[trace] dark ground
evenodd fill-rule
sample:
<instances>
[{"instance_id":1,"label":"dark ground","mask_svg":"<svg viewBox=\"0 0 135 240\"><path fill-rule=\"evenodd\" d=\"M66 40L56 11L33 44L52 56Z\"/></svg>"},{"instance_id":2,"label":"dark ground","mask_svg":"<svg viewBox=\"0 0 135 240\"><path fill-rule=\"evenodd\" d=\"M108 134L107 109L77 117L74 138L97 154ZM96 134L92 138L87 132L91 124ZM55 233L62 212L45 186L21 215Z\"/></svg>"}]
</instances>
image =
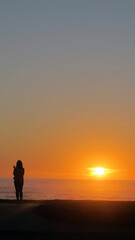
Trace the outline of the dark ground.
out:
<instances>
[{"instance_id":1,"label":"dark ground","mask_svg":"<svg viewBox=\"0 0 135 240\"><path fill-rule=\"evenodd\" d=\"M79 239L96 239L106 239L110 240L115 239L135 239L135 202L124 202L90 201L51 200L41 201L28 201L18 202L11 200L0 200L0 239L17 239L21 240L23 239L27 240L54 239Z\"/></svg>"}]
</instances>

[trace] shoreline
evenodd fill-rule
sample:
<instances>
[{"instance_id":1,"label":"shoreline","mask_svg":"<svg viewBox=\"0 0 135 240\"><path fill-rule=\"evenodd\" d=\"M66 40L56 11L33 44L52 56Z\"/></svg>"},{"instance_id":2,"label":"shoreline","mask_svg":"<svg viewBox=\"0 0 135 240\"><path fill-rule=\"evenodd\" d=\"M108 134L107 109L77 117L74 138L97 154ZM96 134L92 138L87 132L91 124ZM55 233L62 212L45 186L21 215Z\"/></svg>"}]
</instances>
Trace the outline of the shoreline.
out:
<instances>
[{"instance_id":1,"label":"shoreline","mask_svg":"<svg viewBox=\"0 0 135 240\"><path fill-rule=\"evenodd\" d=\"M30 203L41 203L39 202L43 203L46 202L50 201L48 202L59 201L64 202L68 201L77 202L89 202L106 203L104 202L109 203L135 203L135 200L101 200L103 199L99 200L95 200L83 199L56 199L58 198L54 199L38 199L40 200L36 199L24 199L21 201L22 200L17 201L14 197L14 199L0 199L0 203L11 203L15 202Z\"/></svg>"}]
</instances>

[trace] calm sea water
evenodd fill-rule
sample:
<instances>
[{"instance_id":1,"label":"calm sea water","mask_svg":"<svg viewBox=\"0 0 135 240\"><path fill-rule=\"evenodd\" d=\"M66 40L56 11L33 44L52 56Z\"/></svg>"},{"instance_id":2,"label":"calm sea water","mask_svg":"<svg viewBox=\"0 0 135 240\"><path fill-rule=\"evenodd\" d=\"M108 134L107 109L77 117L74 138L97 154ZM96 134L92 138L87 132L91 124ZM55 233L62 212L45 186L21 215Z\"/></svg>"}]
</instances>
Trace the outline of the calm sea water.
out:
<instances>
[{"instance_id":1,"label":"calm sea water","mask_svg":"<svg viewBox=\"0 0 135 240\"><path fill-rule=\"evenodd\" d=\"M24 186L24 199L40 200L51 199L70 199L79 200L83 199L90 200L110 200L135 201L135 181L104 181L100 180L95 181L87 180L67 180L45 179L25 179ZM13 179L9 178L0 178L0 199L15 199L15 192L13 183Z\"/></svg>"}]
</instances>

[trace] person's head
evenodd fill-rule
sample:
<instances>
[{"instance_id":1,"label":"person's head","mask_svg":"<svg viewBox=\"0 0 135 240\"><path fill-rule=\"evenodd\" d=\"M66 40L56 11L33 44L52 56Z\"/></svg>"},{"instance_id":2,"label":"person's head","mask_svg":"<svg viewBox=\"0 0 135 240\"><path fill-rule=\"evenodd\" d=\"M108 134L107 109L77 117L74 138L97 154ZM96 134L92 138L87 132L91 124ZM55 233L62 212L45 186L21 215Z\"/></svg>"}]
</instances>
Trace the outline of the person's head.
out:
<instances>
[{"instance_id":1,"label":"person's head","mask_svg":"<svg viewBox=\"0 0 135 240\"><path fill-rule=\"evenodd\" d=\"M20 160L18 160L16 164L17 169L18 168L22 168L23 166L22 161Z\"/></svg>"}]
</instances>

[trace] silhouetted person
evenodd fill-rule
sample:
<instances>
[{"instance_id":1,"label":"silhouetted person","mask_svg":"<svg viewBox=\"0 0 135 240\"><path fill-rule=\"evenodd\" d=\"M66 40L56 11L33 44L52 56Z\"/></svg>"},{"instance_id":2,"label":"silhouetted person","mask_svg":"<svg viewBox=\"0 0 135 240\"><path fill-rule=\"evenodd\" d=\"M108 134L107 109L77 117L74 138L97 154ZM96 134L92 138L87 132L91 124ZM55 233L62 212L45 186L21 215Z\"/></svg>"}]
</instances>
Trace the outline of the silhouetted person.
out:
<instances>
[{"instance_id":1,"label":"silhouetted person","mask_svg":"<svg viewBox=\"0 0 135 240\"><path fill-rule=\"evenodd\" d=\"M23 165L21 160L18 160L16 164L16 168L14 165L13 176L14 174L14 182L16 193L16 197L18 201L20 197L20 200L24 199L23 198L23 190L22 192L23 186L23 184L24 180L23 182L24 170Z\"/></svg>"}]
</instances>

